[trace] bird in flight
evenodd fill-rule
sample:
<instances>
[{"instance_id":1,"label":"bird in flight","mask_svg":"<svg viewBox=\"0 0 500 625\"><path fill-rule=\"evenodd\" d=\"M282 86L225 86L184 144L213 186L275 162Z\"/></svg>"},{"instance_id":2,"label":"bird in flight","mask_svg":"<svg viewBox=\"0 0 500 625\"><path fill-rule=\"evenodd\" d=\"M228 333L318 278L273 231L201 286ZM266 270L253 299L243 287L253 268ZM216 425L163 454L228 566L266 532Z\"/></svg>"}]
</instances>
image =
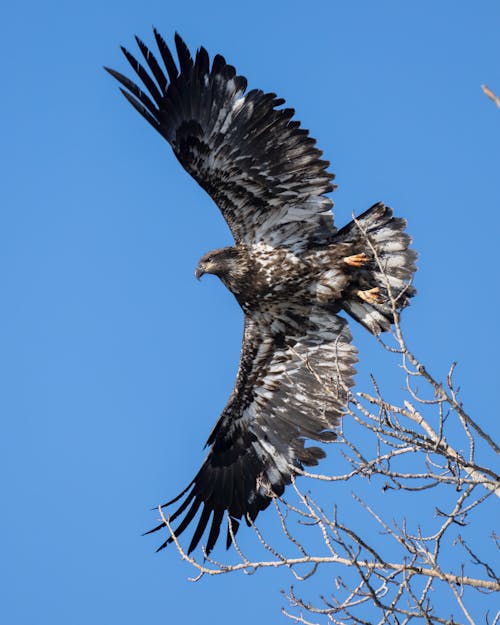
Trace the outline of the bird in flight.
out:
<instances>
[{"instance_id":1,"label":"bird in flight","mask_svg":"<svg viewBox=\"0 0 500 625\"><path fill-rule=\"evenodd\" d=\"M177 538L200 512L187 552L193 551L209 526L205 547L207 554L215 547L225 515L228 523L226 544L228 548L243 518L249 525L290 483L296 471L316 464L326 455L321 447L307 445L308 440L324 443L333 441L353 384L357 354L346 319L338 313L344 311L376 335L389 329L394 320L391 293L401 311L415 293L411 283L417 253L410 249L405 220L394 217L390 208L379 202L338 231L334 224L331 199L325 195L335 188L321 151L282 99L258 89L247 90L247 82L220 54L211 59L202 46L193 58L180 35L174 35L178 63L158 31L153 30L160 57L156 56L136 37L143 63L122 47L125 56L142 83L143 88L113 69L105 68L122 85L121 92L133 106L168 142L180 163L214 200L231 230L235 245L208 252L200 260L194 274L198 277L214 273L233 294L244 313L244 330L239 369L232 394L207 440L208 455L188 487L164 507L180 502L169 518L169 525L180 519L173 531ZM159 550L174 540L170 534ZM150 532L165 528L164 521Z\"/></svg>"}]
</instances>

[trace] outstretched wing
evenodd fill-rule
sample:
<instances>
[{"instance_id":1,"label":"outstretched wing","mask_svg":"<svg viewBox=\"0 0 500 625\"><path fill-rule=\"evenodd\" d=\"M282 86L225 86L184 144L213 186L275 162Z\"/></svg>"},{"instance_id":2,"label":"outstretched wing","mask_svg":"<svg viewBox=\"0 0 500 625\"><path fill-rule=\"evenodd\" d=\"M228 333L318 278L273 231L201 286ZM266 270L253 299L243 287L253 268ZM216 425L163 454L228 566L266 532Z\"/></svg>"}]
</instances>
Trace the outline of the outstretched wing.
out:
<instances>
[{"instance_id":1,"label":"outstretched wing","mask_svg":"<svg viewBox=\"0 0 500 625\"><path fill-rule=\"evenodd\" d=\"M170 51L156 29L154 33L166 73L152 53L140 39L136 39L149 71L124 48L121 49L150 95L118 71L106 68L125 88L120 90L142 116L168 141L181 164L209 194L217 204L229 226L236 242L249 244L261 241L273 246L302 247L310 240L319 243L329 240L334 232L331 200L323 195L335 187L330 183L334 176L325 170L329 163L321 159L322 152L317 149L307 130L300 128L300 122L291 120L295 110L288 108L277 108L285 102L274 94L256 90L246 91L247 81L220 55L215 56L211 65L206 49L200 48L193 60L183 40L176 34L175 41L179 62L179 70Z\"/></svg>"},{"instance_id":2,"label":"outstretched wing","mask_svg":"<svg viewBox=\"0 0 500 625\"><path fill-rule=\"evenodd\" d=\"M201 508L201 513L188 550L194 550L212 519L205 551L210 552L217 540L225 511L229 513L233 529L236 533L241 518L252 522L259 512L267 507L274 496L280 496L291 481L295 467L316 465L326 454L320 447L305 447L305 438L321 442L330 442L336 438L334 429L344 411L356 361L356 350L351 344L351 336L346 320L325 309L315 308L300 321L294 312L293 319L303 330L271 336L254 321L246 318L240 366L232 396L207 441L211 448L200 470L188 487L165 507L185 497L181 505L170 517L170 523L185 514L175 531L177 537L186 529ZM159 549L173 541L170 536ZM227 546L232 542L228 528ZM164 527L163 523L150 531L156 531ZM292 328L285 318L284 327Z\"/></svg>"}]
</instances>

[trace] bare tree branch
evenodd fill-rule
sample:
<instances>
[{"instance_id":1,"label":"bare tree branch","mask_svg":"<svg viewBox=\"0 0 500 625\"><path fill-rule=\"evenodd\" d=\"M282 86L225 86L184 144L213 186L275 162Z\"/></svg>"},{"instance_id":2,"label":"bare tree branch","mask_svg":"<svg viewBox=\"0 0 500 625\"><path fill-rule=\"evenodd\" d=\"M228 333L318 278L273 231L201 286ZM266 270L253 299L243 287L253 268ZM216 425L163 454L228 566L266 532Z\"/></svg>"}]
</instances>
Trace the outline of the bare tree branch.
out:
<instances>
[{"instance_id":1,"label":"bare tree branch","mask_svg":"<svg viewBox=\"0 0 500 625\"><path fill-rule=\"evenodd\" d=\"M481 85L481 87L483 91L487 96L489 98L495 103L498 108L500 108L500 98L495 95L486 85Z\"/></svg>"},{"instance_id":2,"label":"bare tree branch","mask_svg":"<svg viewBox=\"0 0 500 625\"><path fill-rule=\"evenodd\" d=\"M491 561L492 553L499 547L495 532L478 536L474 529L478 510L495 502L500 495L500 479L491 462L500 456L500 447L462 406L454 379L455 363L451 365L444 383L437 380L408 348L401 328L398 309L401 293L394 293L368 233L363 233L383 276L394 317L394 330L388 341L379 343L400 362L394 369L395 375L402 375L403 399L389 400L373 376L373 390L351 394L348 388L343 389L349 399L344 420L335 444L337 473L331 475L317 474L291 466L296 476L310 478L310 483L332 482L331 498L342 484L352 484L352 506L327 512L311 495L300 490L294 478L288 492L290 499L274 498L277 526L280 530L279 540L268 541L253 521L247 519L255 537L254 557L245 555L237 541L229 517L228 525L238 561L225 564L205 555L202 563L184 551L161 507L159 512L181 557L196 570L195 582L204 577L240 572L251 574L260 569L288 569L301 585L313 583L320 569L330 568L334 582L316 601L305 601L292 586L286 594L290 607L281 611L296 624L317 625L321 623L398 625L414 622L449 625L500 622L499 613L490 620L487 602L491 594L500 591L500 580ZM447 614L442 606L452 600L462 620ZM388 511L385 496L400 503ZM325 394L334 392L328 385L322 384ZM361 530L356 521L362 516L364 520ZM372 501L367 500L372 492L378 494Z\"/></svg>"}]
</instances>

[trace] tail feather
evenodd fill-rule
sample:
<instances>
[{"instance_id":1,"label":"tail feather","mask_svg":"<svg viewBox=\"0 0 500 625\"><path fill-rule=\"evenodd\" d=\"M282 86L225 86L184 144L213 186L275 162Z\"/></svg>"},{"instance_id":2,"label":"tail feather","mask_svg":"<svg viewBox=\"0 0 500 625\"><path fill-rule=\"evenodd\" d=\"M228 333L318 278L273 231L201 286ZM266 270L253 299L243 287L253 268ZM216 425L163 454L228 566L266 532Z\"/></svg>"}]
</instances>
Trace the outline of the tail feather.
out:
<instances>
[{"instance_id":1,"label":"tail feather","mask_svg":"<svg viewBox=\"0 0 500 625\"><path fill-rule=\"evenodd\" d=\"M404 231L406 224L405 219L393 217L392 209L379 202L338 232L336 238L337 242L350 243L354 251L366 254L367 261L354 269L351 281L347 290L344 294L343 308L353 317L374 334L389 330L394 319L391 297L395 302L396 311L400 311L408 305L416 290L411 284L413 275L416 270L416 252L409 248L412 239Z\"/></svg>"}]
</instances>

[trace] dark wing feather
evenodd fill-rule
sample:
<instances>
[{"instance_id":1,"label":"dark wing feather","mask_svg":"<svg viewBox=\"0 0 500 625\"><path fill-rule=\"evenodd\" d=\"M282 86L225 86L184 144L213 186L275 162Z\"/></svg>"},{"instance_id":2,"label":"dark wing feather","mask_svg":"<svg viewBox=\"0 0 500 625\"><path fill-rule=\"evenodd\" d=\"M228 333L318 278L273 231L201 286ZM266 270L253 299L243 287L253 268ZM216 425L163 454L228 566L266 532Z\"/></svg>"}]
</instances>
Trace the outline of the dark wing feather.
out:
<instances>
[{"instance_id":1,"label":"dark wing feather","mask_svg":"<svg viewBox=\"0 0 500 625\"><path fill-rule=\"evenodd\" d=\"M164 40L157 30L154 28L154 35L163 61L167 70L168 75L171 82L174 82L178 75L178 70L173 57L169 49Z\"/></svg>"},{"instance_id":2,"label":"dark wing feather","mask_svg":"<svg viewBox=\"0 0 500 625\"><path fill-rule=\"evenodd\" d=\"M163 71L157 61L154 55L150 51L144 43L136 35L135 39L142 53L144 58L148 64L161 91L163 92L166 90L168 83Z\"/></svg>"},{"instance_id":3,"label":"dark wing feather","mask_svg":"<svg viewBox=\"0 0 500 625\"><path fill-rule=\"evenodd\" d=\"M239 519L254 520L259 512L267 507L275 495L280 496L294 474L294 468L315 465L325 454L320 447L306 447L304 439L309 438L321 442L331 442L335 437L334 431L345 408L349 388L352 384L356 354L346 320L320 307L307 311L307 317L302 310L293 315L293 324L302 315L300 326L302 330L290 331L279 336L271 336L255 321L246 318L240 366L232 396L207 441L211 448L199 472L182 495L189 491L180 507L169 516L171 523L188 510L175 532L178 537L189 525L202 505L202 511L188 550L195 549L212 518L206 549L210 553L218 537L224 513L228 512L236 534ZM292 323L285 312L282 319L284 327L292 328ZM171 536L161 545L160 549L173 541ZM163 528L161 523L153 531ZM179 497L164 506L178 501Z\"/></svg>"},{"instance_id":4,"label":"dark wing feather","mask_svg":"<svg viewBox=\"0 0 500 625\"><path fill-rule=\"evenodd\" d=\"M274 95L257 90L246 92L247 81L220 55L215 55L211 68L207 51L201 47L193 60L184 41L176 34L175 45L179 61L178 69L169 48L156 30L155 37L166 72L142 40L136 39L149 71L122 47L125 56L143 84L149 95L120 73L106 68L126 89L124 93L141 115L147 119L170 144L181 164L215 200L231 230L236 242L249 243L264 242L274 246L304 247L311 241L321 243L329 240L334 232L331 200L323 195L334 188L331 182L333 176L326 169L329 163L323 160L313 140L297 121L292 121L294 110L277 108L285 102Z\"/></svg>"}]
</instances>

